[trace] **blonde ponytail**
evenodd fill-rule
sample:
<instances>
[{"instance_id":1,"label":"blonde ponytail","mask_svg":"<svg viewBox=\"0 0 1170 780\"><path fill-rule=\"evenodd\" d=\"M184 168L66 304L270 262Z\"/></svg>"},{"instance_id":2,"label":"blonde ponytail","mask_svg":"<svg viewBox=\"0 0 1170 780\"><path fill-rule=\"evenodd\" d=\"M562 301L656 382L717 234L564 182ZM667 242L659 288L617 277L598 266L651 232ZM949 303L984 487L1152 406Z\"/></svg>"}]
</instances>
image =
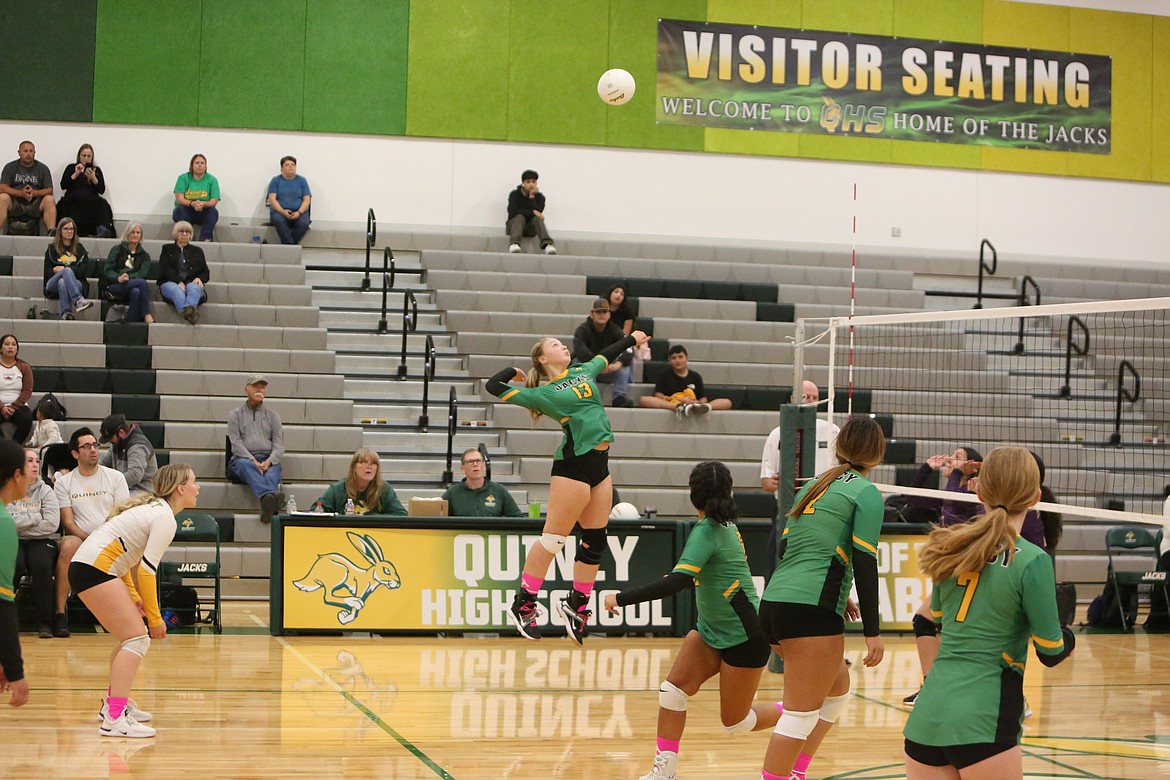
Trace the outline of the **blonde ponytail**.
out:
<instances>
[{"instance_id":1,"label":"blonde ponytail","mask_svg":"<svg viewBox=\"0 0 1170 780\"><path fill-rule=\"evenodd\" d=\"M532 362L532 366L526 373L525 387L532 388L538 387L546 377L543 366L538 359L543 356L547 338L541 338L533 347L530 354ZM528 410L534 423L539 421L542 414L538 410Z\"/></svg>"},{"instance_id":2,"label":"blonde ponytail","mask_svg":"<svg viewBox=\"0 0 1170 780\"><path fill-rule=\"evenodd\" d=\"M979 494L988 507L988 511L965 524L935 529L919 552L919 565L922 572L936 583L967 572L978 572L1001 553L1006 552L1008 562L1014 556L1017 534L1012 518L1025 512L1036 503L1039 493L1039 470L1031 453L1022 447L1001 447L993 450L982 463L979 480Z\"/></svg>"}]
</instances>

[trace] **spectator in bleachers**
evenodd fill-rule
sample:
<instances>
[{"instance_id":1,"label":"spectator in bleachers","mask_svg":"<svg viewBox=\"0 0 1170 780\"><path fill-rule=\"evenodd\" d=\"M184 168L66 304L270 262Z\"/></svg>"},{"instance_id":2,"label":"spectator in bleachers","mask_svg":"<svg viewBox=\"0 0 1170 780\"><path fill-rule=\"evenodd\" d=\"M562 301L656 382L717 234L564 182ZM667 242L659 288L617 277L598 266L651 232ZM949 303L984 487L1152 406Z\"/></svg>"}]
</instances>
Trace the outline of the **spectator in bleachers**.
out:
<instances>
[{"instance_id":1,"label":"spectator in bleachers","mask_svg":"<svg viewBox=\"0 0 1170 780\"><path fill-rule=\"evenodd\" d=\"M39 452L43 448L52 444L63 443L63 438L57 420L57 416L63 416L63 411L61 405L54 396L48 394L38 402L35 413L36 422L33 426L29 437L25 443Z\"/></svg>"},{"instance_id":2,"label":"spectator in bleachers","mask_svg":"<svg viewBox=\"0 0 1170 780\"><path fill-rule=\"evenodd\" d=\"M623 333L627 335L632 332L634 325L634 314L628 302L625 285L617 284L607 289L601 297L605 298L609 304L611 315L609 320L622 329Z\"/></svg>"},{"instance_id":3,"label":"spectator in bleachers","mask_svg":"<svg viewBox=\"0 0 1170 780\"><path fill-rule=\"evenodd\" d=\"M129 308L125 321L153 323L154 319L150 310L150 293L146 279L149 272L151 261L150 255L142 245L143 231L141 224L131 223L126 229L120 243L112 248L103 265L101 277L106 291L112 298L128 301Z\"/></svg>"},{"instance_id":4,"label":"spectator in bleachers","mask_svg":"<svg viewBox=\"0 0 1170 780\"><path fill-rule=\"evenodd\" d=\"M268 188L268 202L270 209L270 219L280 238L282 244L299 244L309 229L311 221L310 213L311 193L308 181L297 173L297 161L295 157L288 155L281 159L281 173L273 177Z\"/></svg>"},{"instance_id":5,"label":"spectator in bleachers","mask_svg":"<svg viewBox=\"0 0 1170 780\"><path fill-rule=\"evenodd\" d=\"M461 469L465 476L463 480L450 486L441 497L448 501L448 515L454 517L522 517L523 513L505 486L486 479L486 464L483 454L476 448L463 451L461 462Z\"/></svg>"},{"instance_id":6,"label":"spectator in bleachers","mask_svg":"<svg viewBox=\"0 0 1170 780\"><path fill-rule=\"evenodd\" d=\"M216 207L220 199L220 188L215 176L207 172L207 160L203 154L195 154L191 159L188 172L178 175L174 189L174 208L172 216L175 223L184 222L201 225L200 241L212 241L219 214Z\"/></svg>"},{"instance_id":7,"label":"spectator in bleachers","mask_svg":"<svg viewBox=\"0 0 1170 780\"><path fill-rule=\"evenodd\" d=\"M944 480L945 490L958 493L974 494L977 483L977 475L982 462L982 456L973 446L957 447L952 454L938 454L930 457L921 465L912 482L912 487L921 488L935 471L939 471ZM916 496L907 496L907 503L911 506L937 509L941 514L941 524L945 526L967 522L980 512L981 507L979 503L943 500ZM969 484L973 478L975 483Z\"/></svg>"},{"instance_id":8,"label":"spectator in bleachers","mask_svg":"<svg viewBox=\"0 0 1170 780\"><path fill-rule=\"evenodd\" d=\"M521 251L520 239L525 236L538 236L541 247L546 254L555 255L557 251L553 241L549 235L544 219L545 197L538 189L538 173L530 168L521 174L522 183L510 192L508 202L506 227L510 242L508 252L517 253Z\"/></svg>"},{"instance_id":9,"label":"spectator in bleachers","mask_svg":"<svg viewBox=\"0 0 1170 780\"><path fill-rule=\"evenodd\" d=\"M18 149L18 159L7 163L0 173L0 234L4 233L10 219L14 230L18 229L30 235L37 235L36 221L40 218L50 236L57 221L56 205L53 200L53 189L52 176L47 166L35 160L35 145L27 140L20 143Z\"/></svg>"},{"instance_id":10,"label":"spectator in bleachers","mask_svg":"<svg viewBox=\"0 0 1170 780\"><path fill-rule=\"evenodd\" d=\"M104 419L100 428L100 443L109 444L109 448L101 455L100 464L121 472L125 478L131 495L150 492L153 488L152 479L157 469L157 458L152 444L136 423L130 423L123 414L111 414Z\"/></svg>"},{"instance_id":11,"label":"spectator in bleachers","mask_svg":"<svg viewBox=\"0 0 1170 780\"><path fill-rule=\"evenodd\" d=\"M654 396L642 396L639 400L640 407L672 410L679 416L693 416L702 415L714 410L728 410L733 407L730 399L722 398L708 399L701 374L688 368L688 354L684 345L676 344L670 347L668 354L671 370L662 374L656 383Z\"/></svg>"},{"instance_id":12,"label":"spectator in bleachers","mask_svg":"<svg viewBox=\"0 0 1170 780\"><path fill-rule=\"evenodd\" d=\"M379 455L373 448L362 447L354 452L346 478L332 483L318 500L325 512L342 513L348 500L355 502L352 514L406 516L407 512L397 497L393 488L383 480Z\"/></svg>"},{"instance_id":13,"label":"spectator in bleachers","mask_svg":"<svg viewBox=\"0 0 1170 780\"><path fill-rule=\"evenodd\" d=\"M19 359L19 341L13 333L0 336L0 420L12 423L14 427L12 439L22 445L28 438L33 426L33 414L27 403L33 391L34 381L32 369L26 361ZM4 435L0 429L0 438Z\"/></svg>"},{"instance_id":14,"label":"spectator in bleachers","mask_svg":"<svg viewBox=\"0 0 1170 780\"><path fill-rule=\"evenodd\" d=\"M109 237L115 235L111 207L104 197L106 185L102 171L94 162L94 149L88 142L79 148L75 164L67 165L59 183L64 194L56 205L58 216L75 219L79 236Z\"/></svg>"},{"instance_id":15,"label":"spectator in bleachers","mask_svg":"<svg viewBox=\"0 0 1170 780\"><path fill-rule=\"evenodd\" d=\"M8 509L14 520L19 539L15 579L18 584L26 572L31 576L34 606L40 639L53 638L52 624L56 589L54 575L58 554L58 531L60 523L59 507L53 487L45 483L40 476L40 460L36 449L25 449L25 472L29 482L25 496L8 504Z\"/></svg>"},{"instance_id":16,"label":"spectator in bleachers","mask_svg":"<svg viewBox=\"0 0 1170 780\"><path fill-rule=\"evenodd\" d=\"M187 322L195 326L199 320L198 308L207 298L206 284L211 277L202 249L190 243L193 233L193 227L188 221L175 222L172 233L175 241L163 247L160 254L158 284L162 297L169 301Z\"/></svg>"},{"instance_id":17,"label":"spectator in bleachers","mask_svg":"<svg viewBox=\"0 0 1170 780\"><path fill-rule=\"evenodd\" d=\"M283 508L286 497L280 490L282 477L281 461L284 454L283 430L279 414L264 404L269 382L262 374L254 373L247 377L245 388L246 402L229 413L227 423L228 437L232 452L229 468L232 475L249 486L260 502L260 522L267 523Z\"/></svg>"},{"instance_id":18,"label":"spectator in bleachers","mask_svg":"<svg viewBox=\"0 0 1170 780\"><path fill-rule=\"evenodd\" d=\"M59 297L61 319L70 320L75 319L74 312L84 311L94 304L84 296L88 290L87 276L92 272L92 262L85 247L79 242L75 222L70 218L62 218L58 224L55 236L45 252L43 278L45 295Z\"/></svg>"},{"instance_id":19,"label":"spectator in bleachers","mask_svg":"<svg viewBox=\"0 0 1170 780\"><path fill-rule=\"evenodd\" d=\"M66 604L70 589L68 578L69 564L82 541L103 524L115 503L125 500L130 496L126 480L121 472L99 464L100 445L91 428L81 427L72 433L69 444L78 467L57 477L54 488L59 507L62 531L56 576L57 584L56 612L53 617L53 636L62 638L70 635L66 613Z\"/></svg>"},{"instance_id":20,"label":"spectator in bleachers","mask_svg":"<svg viewBox=\"0 0 1170 780\"><path fill-rule=\"evenodd\" d=\"M627 337L620 328L610 320L609 302L604 298L596 298L593 303L589 317L574 332L572 356L574 363L585 364L605 349ZM633 407L633 403L626 396L628 386L632 379L632 351L628 350L604 368L595 381L599 383L614 383L612 405L618 408Z\"/></svg>"},{"instance_id":21,"label":"spectator in bleachers","mask_svg":"<svg viewBox=\"0 0 1170 780\"><path fill-rule=\"evenodd\" d=\"M779 454L781 429L779 425L770 432L764 446L761 461L761 486L766 492L777 493L778 489L780 458ZM817 419L816 424L816 449L814 473L819 474L836 464L835 453L833 443L839 430L837 426L825 420ZM805 379L802 383L801 405L819 404L819 389L816 384Z\"/></svg>"}]
</instances>

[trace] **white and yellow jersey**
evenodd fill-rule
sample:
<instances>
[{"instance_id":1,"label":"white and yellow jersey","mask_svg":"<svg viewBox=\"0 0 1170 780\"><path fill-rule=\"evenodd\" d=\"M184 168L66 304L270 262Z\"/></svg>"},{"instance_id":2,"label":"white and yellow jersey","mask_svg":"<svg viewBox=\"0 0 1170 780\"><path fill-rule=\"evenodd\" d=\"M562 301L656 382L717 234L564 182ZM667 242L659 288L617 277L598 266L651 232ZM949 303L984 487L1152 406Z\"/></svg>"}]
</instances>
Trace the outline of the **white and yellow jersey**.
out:
<instances>
[{"instance_id":1,"label":"white and yellow jersey","mask_svg":"<svg viewBox=\"0 0 1170 780\"><path fill-rule=\"evenodd\" d=\"M162 621L157 602L157 568L162 557L175 535L177 526L173 512L168 503L159 498L144 504L133 507L109 519L90 534L81 544L72 561L87 564L116 577L126 579L135 566L139 566L137 589L143 603L149 625L159 625Z\"/></svg>"}]
</instances>

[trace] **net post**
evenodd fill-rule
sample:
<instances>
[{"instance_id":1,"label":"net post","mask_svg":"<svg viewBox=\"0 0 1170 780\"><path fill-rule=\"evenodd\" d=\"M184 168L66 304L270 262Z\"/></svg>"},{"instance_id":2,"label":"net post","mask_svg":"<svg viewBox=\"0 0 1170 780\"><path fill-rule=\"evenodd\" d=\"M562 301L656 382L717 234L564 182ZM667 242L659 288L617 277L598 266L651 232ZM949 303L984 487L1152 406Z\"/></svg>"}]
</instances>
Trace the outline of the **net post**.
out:
<instances>
[{"instance_id":1,"label":"net post","mask_svg":"<svg viewBox=\"0 0 1170 780\"><path fill-rule=\"evenodd\" d=\"M773 521L773 568L779 559L778 552L788 514L794 503L794 499L802 480L813 476L817 445L815 435L816 406L786 403L780 406L780 427L779 470L777 496L777 511ZM768 669L774 673L783 673L783 660L773 651L770 658Z\"/></svg>"}]
</instances>

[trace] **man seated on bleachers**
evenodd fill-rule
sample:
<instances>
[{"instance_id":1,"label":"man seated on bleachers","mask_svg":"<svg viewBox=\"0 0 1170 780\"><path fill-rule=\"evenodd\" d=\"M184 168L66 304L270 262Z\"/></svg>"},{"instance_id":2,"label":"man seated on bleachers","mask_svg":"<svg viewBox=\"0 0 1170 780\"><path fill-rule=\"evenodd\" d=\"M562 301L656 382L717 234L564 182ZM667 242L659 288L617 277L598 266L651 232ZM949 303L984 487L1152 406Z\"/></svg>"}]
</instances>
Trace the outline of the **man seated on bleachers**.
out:
<instances>
[{"instance_id":1,"label":"man seated on bleachers","mask_svg":"<svg viewBox=\"0 0 1170 780\"><path fill-rule=\"evenodd\" d=\"M123 473L99 464L100 444L90 428L82 427L73 432L69 442L72 453L77 462L76 468L57 477L54 488L59 508L63 535L61 539L57 567L57 610L53 617L53 636L68 637L69 633L66 611L66 603L70 588L68 578L69 565L80 544L95 530L105 522L113 505L130 497Z\"/></svg>"},{"instance_id":2,"label":"man seated on bleachers","mask_svg":"<svg viewBox=\"0 0 1170 780\"><path fill-rule=\"evenodd\" d=\"M152 492L152 478L157 469L157 458L151 442L136 424L129 423L123 414L111 414L105 418L101 425L100 443L104 444L109 443L110 449L101 455L100 464L115 469L123 474L132 495L140 493Z\"/></svg>"},{"instance_id":3,"label":"man seated on bleachers","mask_svg":"<svg viewBox=\"0 0 1170 780\"><path fill-rule=\"evenodd\" d=\"M610 320L610 308L608 300L599 297L594 301L588 318L576 329L573 339L572 359L576 363L586 363L608 347L627 336L621 328ZM633 377L633 359L632 350L628 350L599 373L595 381L599 383L613 383L612 407L624 408L635 405L626 396L628 386Z\"/></svg>"},{"instance_id":4,"label":"man seated on bleachers","mask_svg":"<svg viewBox=\"0 0 1170 780\"><path fill-rule=\"evenodd\" d=\"M39 454L36 449L25 448L25 470L33 479L24 498L9 503L7 507L15 523L19 541L15 570L15 581L18 585L25 573L31 575L34 606L40 638L51 638L54 634L53 624L55 593L54 572L58 557L58 530L60 523L59 509L54 489L41 479Z\"/></svg>"},{"instance_id":5,"label":"man seated on bleachers","mask_svg":"<svg viewBox=\"0 0 1170 780\"><path fill-rule=\"evenodd\" d=\"M24 226L31 224L32 235L36 235L36 223L38 219L44 222L47 233L56 226L56 207L53 197L53 179L48 167L35 159L35 145L27 140L20 143L18 149L19 158L6 164L0 173L0 234L4 233L9 219Z\"/></svg>"},{"instance_id":6,"label":"man seated on bleachers","mask_svg":"<svg viewBox=\"0 0 1170 780\"><path fill-rule=\"evenodd\" d=\"M454 517L520 517L524 515L504 485L486 479L486 464L483 454L477 449L472 448L462 453L461 469L465 476L463 481L451 485L444 493L442 498L448 501L448 515Z\"/></svg>"},{"instance_id":7,"label":"man seated on bleachers","mask_svg":"<svg viewBox=\"0 0 1170 780\"><path fill-rule=\"evenodd\" d=\"M264 404L269 381L260 373L248 375L245 386L246 402L228 414L227 431L232 453L229 469L232 475L249 486L260 501L260 522L269 523L272 517L283 509L287 497L280 490L282 475L281 461L284 454L283 430L279 414Z\"/></svg>"},{"instance_id":8,"label":"man seated on bleachers","mask_svg":"<svg viewBox=\"0 0 1170 780\"><path fill-rule=\"evenodd\" d=\"M654 396L641 396L639 403L642 408L654 408L674 411L679 416L691 416L702 415L714 410L728 410L732 408L731 400L724 398L708 399L702 377L698 372L689 369L687 350L682 344L675 344L669 348L668 357L672 371L663 373L656 382Z\"/></svg>"}]
</instances>

